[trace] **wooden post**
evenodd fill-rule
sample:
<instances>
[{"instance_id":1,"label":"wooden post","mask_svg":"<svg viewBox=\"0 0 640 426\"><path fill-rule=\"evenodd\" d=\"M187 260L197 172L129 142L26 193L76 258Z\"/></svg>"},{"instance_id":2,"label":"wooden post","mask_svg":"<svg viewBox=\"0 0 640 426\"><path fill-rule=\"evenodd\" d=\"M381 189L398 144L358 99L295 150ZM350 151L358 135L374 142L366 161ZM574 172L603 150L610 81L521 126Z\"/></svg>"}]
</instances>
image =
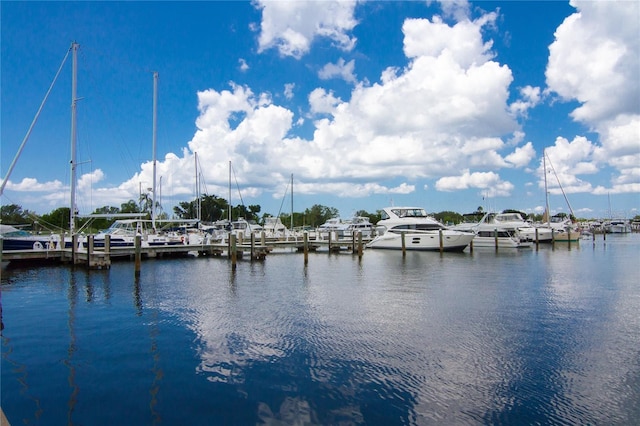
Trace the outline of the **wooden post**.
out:
<instances>
[{"instance_id":1,"label":"wooden post","mask_svg":"<svg viewBox=\"0 0 640 426\"><path fill-rule=\"evenodd\" d=\"M261 233L261 244L262 246L266 246L266 235L264 230L262 230Z\"/></svg>"},{"instance_id":2,"label":"wooden post","mask_svg":"<svg viewBox=\"0 0 640 426\"><path fill-rule=\"evenodd\" d=\"M360 230L358 233L358 255L359 259L361 259L363 255L363 238L362 233Z\"/></svg>"},{"instance_id":3,"label":"wooden post","mask_svg":"<svg viewBox=\"0 0 640 426\"><path fill-rule=\"evenodd\" d=\"M352 231L352 253L356 254L356 244L357 238L356 231Z\"/></svg>"},{"instance_id":4,"label":"wooden post","mask_svg":"<svg viewBox=\"0 0 640 426\"><path fill-rule=\"evenodd\" d=\"M535 234L536 250L540 249L539 248L539 231L537 227L535 229Z\"/></svg>"},{"instance_id":5,"label":"wooden post","mask_svg":"<svg viewBox=\"0 0 640 426\"><path fill-rule=\"evenodd\" d=\"M92 257L94 250L94 236L92 235L88 235L87 238L87 269L91 269L93 265L92 261Z\"/></svg>"},{"instance_id":6,"label":"wooden post","mask_svg":"<svg viewBox=\"0 0 640 426\"><path fill-rule=\"evenodd\" d=\"M255 235L252 231L251 235L250 244L250 250L251 260L254 260L255 256Z\"/></svg>"},{"instance_id":7,"label":"wooden post","mask_svg":"<svg viewBox=\"0 0 640 426\"><path fill-rule=\"evenodd\" d=\"M401 232L401 241L402 253L404 257L406 254L406 245L405 236L405 232Z\"/></svg>"},{"instance_id":8,"label":"wooden post","mask_svg":"<svg viewBox=\"0 0 640 426\"><path fill-rule=\"evenodd\" d=\"M566 228L567 236L568 247L570 250L571 246L571 229L568 225Z\"/></svg>"},{"instance_id":9,"label":"wooden post","mask_svg":"<svg viewBox=\"0 0 640 426\"><path fill-rule=\"evenodd\" d=\"M72 262L74 265L78 262L77 255L77 248L78 238L77 234L73 234L72 237Z\"/></svg>"},{"instance_id":10,"label":"wooden post","mask_svg":"<svg viewBox=\"0 0 640 426\"><path fill-rule=\"evenodd\" d=\"M309 250L308 243L308 232L306 231L304 231L303 236L304 242L303 246L304 254L304 265L307 265L308 263L308 254Z\"/></svg>"},{"instance_id":11,"label":"wooden post","mask_svg":"<svg viewBox=\"0 0 640 426\"><path fill-rule=\"evenodd\" d=\"M496 227L494 230L494 232L495 250L497 251L498 250L499 240L498 235L498 231Z\"/></svg>"},{"instance_id":12,"label":"wooden post","mask_svg":"<svg viewBox=\"0 0 640 426\"><path fill-rule=\"evenodd\" d=\"M332 250L332 244L331 246L332 238L333 231L329 230L331 231L328 231L328 249L330 254Z\"/></svg>"},{"instance_id":13,"label":"wooden post","mask_svg":"<svg viewBox=\"0 0 640 426\"><path fill-rule=\"evenodd\" d=\"M555 248L555 231L552 227L551 231L552 233L552 248Z\"/></svg>"},{"instance_id":14,"label":"wooden post","mask_svg":"<svg viewBox=\"0 0 640 426\"><path fill-rule=\"evenodd\" d=\"M440 253L443 253L444 251L443 231L442 229L441 229L439 229L439 247Z\"/></svg>"},{"instance_id":15,"label":"wooden post","mask_svg":"<svg viewBox=\"0 0 640 426\"><path fill-rule=\"evenodd\" d=\"M104 249L105 255L109 260L110 256L110 234L106 234L104 240Z\"/></svg>"},{"instance_id":16,"label":"wooden post","mask_svg":"<svg viewBox=\"0 0 640 426\"><path fill-rule=\"evenodd\" d=\"M472 239L469 244L470 253L473 253L473 239Z\"/></svg>"},{"instance_id":17,"label":"wooden post","mask_svg":"<svg viewBox=\"0 0 640 426\"><path fill-rule=\"evenodd\" d=\"M139 276L140 275L141 265L141 246L142 236L140 235L136 235L135 240L135 267L134 272L135 276Z\"/></svg>"},{"instance_id":18,"label":"wooden post","mask_svg":"<svg viewBox=\"0 0 640 426\"><path fill-rule=\"evenodd\" d=\"M235 272L237 260L237 245L236 236L235 234L231 234L230 239L230 253L229 253L231 260L232 266L232 270L234 270Z\"/></svg>"}]
</instances>

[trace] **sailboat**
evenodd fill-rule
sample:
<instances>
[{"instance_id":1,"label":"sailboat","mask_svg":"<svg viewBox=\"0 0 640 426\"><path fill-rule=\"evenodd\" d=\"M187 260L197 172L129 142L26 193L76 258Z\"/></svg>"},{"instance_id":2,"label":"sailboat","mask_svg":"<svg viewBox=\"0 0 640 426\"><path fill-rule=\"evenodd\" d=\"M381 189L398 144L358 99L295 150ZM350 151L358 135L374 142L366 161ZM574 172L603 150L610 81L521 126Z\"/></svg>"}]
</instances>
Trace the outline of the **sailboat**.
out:
<instances>
[{"instance_id":1,"label":"sailboat","mask_svg":"<svg viewBox=\"0 0 640 426\"><path fill-rule=\"evenodd\" d=\"M80 45L74 41L68 50L41 104L14 158L0 187L0 196L1 196L13 170L28 140L30 135L66 61L70 52L72 52L72 87L71 118L71 156L70 165L71 169L70 188L70 209L69 228L71 237L61 240L58 235L47 236L30 234L25 231L18 230L14 227L3 227L0 231L0 237L3 243L3 250L26 250L31 249L36 250L60 248L61 244L71 248L71 243L76 232L75 224L77 212L76 203L76 168L77 164L76 157L76 121L77 89L77 52Z\"/></svg>"},{"instance_id":2,"label":"sailboat","mask_svg":"<svg viewBox=\"0 0 640 426\"><path fill-rule=\"evenodd\" d=\"M546 204L545 214L546 220L546 226L553 231L553 242L576 242L580 240L581 236L581 232L572 222L572 217L575 217L572 208L551 162L547 155L545 150L543 153L543 159L544 177ZM547 160L549 160L549 164L555 176L570 211L570 217L565 217L558 215L550 216L549 199L549 194L547 182Z\"/></svg>"}]
</instances>

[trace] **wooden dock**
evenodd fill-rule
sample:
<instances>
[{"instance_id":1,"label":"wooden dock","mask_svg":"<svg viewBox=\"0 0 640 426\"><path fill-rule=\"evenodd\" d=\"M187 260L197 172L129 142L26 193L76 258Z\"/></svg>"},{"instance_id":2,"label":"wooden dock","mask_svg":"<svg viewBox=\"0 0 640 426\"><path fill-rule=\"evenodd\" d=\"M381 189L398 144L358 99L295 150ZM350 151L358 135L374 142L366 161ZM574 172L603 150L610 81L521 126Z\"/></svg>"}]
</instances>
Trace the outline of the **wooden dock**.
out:
<instances>
[{"instance_id":1,"label":"wooden dock","mask_svg":"<svg viewBox=\"0 0 640 426\"><path fill-rule=\"evenodd\" d=\"M252 238L248 241L232 235L226 241L208 244L194 245L186 244L164 245L142 245L139 237L134 246L120 247L107 245L107 250L103 247L93 247L93 242L91 237L86 248L79 244L73 244L76 249L66 248L19 250L2 251L1 261L35 264L44 263L60 263L86 266L89 269L110 269L112 259L127 259L136 261L136 269L139 269L138 263L143 259L168 257L203 256L222 256L226 254L234 263L236 259L241 259L248 255L250 260L264 260L268 254L274 251L300 252L305 253L305 264L307 260L306 255L309 251L325 250L329 252L348 251L362 255L364 245L370 239L363 239L361 234L349 238L333 239L317 239L311 240L306 236L302 238L283 240L268 240L264 238Z\"/></svg>"}]
</instances>

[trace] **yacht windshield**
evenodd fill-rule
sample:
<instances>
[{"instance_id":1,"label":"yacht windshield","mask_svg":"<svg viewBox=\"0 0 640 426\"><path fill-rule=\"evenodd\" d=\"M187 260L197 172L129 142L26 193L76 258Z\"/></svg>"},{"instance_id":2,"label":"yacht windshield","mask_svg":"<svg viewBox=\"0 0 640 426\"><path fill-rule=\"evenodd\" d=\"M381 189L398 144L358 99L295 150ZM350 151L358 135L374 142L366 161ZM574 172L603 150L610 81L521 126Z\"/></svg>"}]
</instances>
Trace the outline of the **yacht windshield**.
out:
<instances>
[{"instance_id":1,"label":"yacht windshield","mask_svg":"<svg viewBox=\"0 0 640 426\"><path fill-rule=\"evenodd\" d=\"M399 217L427 217L425 210L420 208L415 208L417 209L394 209L391 211Z\"/></svg>"}]
</instances>

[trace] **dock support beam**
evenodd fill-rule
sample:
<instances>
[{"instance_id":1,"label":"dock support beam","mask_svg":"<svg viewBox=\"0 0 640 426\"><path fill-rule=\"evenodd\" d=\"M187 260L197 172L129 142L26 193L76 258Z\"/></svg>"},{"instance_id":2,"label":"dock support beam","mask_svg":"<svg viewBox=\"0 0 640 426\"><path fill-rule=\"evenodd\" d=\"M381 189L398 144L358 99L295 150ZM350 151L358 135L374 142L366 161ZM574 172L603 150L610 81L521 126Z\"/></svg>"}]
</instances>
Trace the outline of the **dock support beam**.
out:
<instances>
[{"instance_id":1,"label":"dock support beam","mask_svg":"<svg viewBox=\"0 0 640 426\"><path fill-rule=\"evenodd\" d=\"M135 276L139 276L140 275L141 265L141 239L142 239L141 235L136 235L135 240L135 271L134 269Z\"/></svg>"},{"instance_id":2,"label":"dock support beam","mask_svg":"<svg viewBox=\"0 0 640 426\"><path fill-rule=\"evenodd\" d=\"M232 233L230 235L230 253L229 253L232 265L232 270L236 271L237 257L237 247L236 234Z\"/></svg>"},{"instance_id":3,"label":"dock support beam","mask_svg":"<svg viewBox=\"0 0 640 426\"><path fill-rule=\"evenodd\" d=\"M77 246L78 242L78 238L77 234L73 234L71 238L72 242L72 248L71 246L72 256L72 263L73 265L77 264L78 260L77 251L78 250Z\"/></svg>"},{"instance_id":4,"label":"dock support beam","mask_svg":"<svg viewBox=\"0 0 640 426\"><path fill-rule=\"evenodd\" d=\"M308 239L308 233L306 230L303 235L304 243L304 249L303 247L304 253L304 265L307 265L308 263L308 254L309 250Z\"/></svg>"},{"instance_id":5,"label":"dock support beam","mask_svg":"<svg viewBox=\"0 0 640 426\"><path fill-rule=\"evenodd\" d=\"M87 238L87 268L90 269L93 267L92 258L94 250L94 236L92 235L88 235Z\"/></svg>"}]
</instances>

